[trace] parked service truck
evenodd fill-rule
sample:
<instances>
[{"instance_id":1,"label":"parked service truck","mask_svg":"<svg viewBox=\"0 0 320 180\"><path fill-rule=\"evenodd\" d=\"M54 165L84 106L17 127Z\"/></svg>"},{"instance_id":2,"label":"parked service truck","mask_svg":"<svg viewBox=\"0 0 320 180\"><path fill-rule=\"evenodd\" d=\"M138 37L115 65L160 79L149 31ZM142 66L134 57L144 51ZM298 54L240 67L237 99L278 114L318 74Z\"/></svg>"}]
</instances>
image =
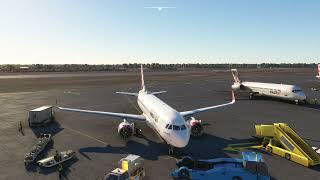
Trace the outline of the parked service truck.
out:
<instances>
[{"instance_id":1,"label":"parked service truck","mask_svg":"<svg viewBox=\"0 0 320 180\"><path fill-rule=\"evenodd\" d=\"M141 180L143 179L145 175L145 171L143 167L143 158L137 155L133 155L131 154L126 157L120 160L119 163L119 167L115 169L111 172L105 176L103 180Z\"/></svg>"},{"instance_id":2,"label":"parked service truck","mask_svg":"<svg viewBox=\"0 0 320 180\"><path fill-rule=\"evenodd\" d=\"M33 126L41 126L46 124L50 122L54 119L52 108L54 107L50 105L46 105L29 111L29 115L28 122L30 127Z\"/></svg>"}]
</instances>

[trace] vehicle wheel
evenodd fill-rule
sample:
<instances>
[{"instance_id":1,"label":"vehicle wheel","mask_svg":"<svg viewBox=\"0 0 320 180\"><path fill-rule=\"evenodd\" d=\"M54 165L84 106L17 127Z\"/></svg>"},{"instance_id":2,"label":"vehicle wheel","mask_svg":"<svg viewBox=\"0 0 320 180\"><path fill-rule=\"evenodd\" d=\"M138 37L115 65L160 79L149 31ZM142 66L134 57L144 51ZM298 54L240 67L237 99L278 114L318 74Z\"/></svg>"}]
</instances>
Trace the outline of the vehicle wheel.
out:
<instances>
[{"instance_id":1,"label":"vehicle wheel","mask_svg":"<svg viewBox=\"0 0 320 180\"><path fill-rule=\"evenodd\" d=\"M254 95L252 94L250 94L249 97L251 100L254 99Z\"/></svg>"},{"instance_id":2,"label":"vehicle wheel","mask_svg":"<svg viewBox=\"0 0 320 180\"><path fill-rule=\"evenodd\" d=\"M291 159L291 155L287 153L285 155L285 159L290 160Z\"/></svg>"},{"instance_id":3,"label":"vehicle wheel","mask_svg":"<svg viewBox=\"0 0 320 180\"><path fill-rule=\"evenodd\" d=\"M185 168L181 168L178 173L178 177L182 179L190 179L190 174L188 170L188 169Z\"/></svg>"},{"instance_id":4,"label":"vehicle wheel","mask_svg":"<svg viewBox=\"0 0 320 180\"><path fill-rule=\"evenodd\" d=\"M272 153L272 147L267 147L267 151L270 153Z\"/></svg>"},{"instance_id":5,"label":"vehicle wheel","mask_svg":"<svg viewBox=\"0 0 320 180\"><path fill-rule=\"evenodd\" d=\"M193 167L194 162L192 158L190 157L184 157L182 160L182 166L186 166L187 168L192 169Z\"/></svg>"},{"instance_id":6,"label":"vehicle wheel","mask_svg":"<svg viewBox=\"0 0 320 180\"><path fill-rule=\"evenodd\" d=\"M139 128L137 128L135 133L137 133L135 134L141 136L142 134L142 130Z\"/></svg>"},{"instance_id":7,"label":"vehicle wheel","mask_svg":"<svg viewBox=\"0 0 320 180\"><path fill-rule=\"evenodd\" d=\"M262 142L262 146L265 147L268 145L270 140L266 138L264 138Z\"/></svg>"}]
</instances>

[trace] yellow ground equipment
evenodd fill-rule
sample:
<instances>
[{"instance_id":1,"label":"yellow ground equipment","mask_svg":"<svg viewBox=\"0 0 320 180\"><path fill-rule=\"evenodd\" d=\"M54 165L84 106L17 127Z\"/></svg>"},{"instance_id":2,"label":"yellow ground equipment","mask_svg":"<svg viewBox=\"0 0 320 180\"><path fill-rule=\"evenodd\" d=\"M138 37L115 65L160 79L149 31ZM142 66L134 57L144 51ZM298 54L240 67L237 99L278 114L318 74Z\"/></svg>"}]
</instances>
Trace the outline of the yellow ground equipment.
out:
<instances>
[{"instance_id":1,"label":"yellow ground equipment","mask_svg":"<svg viewBox=\"0 0 320 180\"><path fill-rule=\"evenodd\" d=\"M311 147L296 133L287 124L283 123L275 123L272 125L255 125L256 135L264 138L263 144L267 151L278 155L284 157L288 160L290 160L307 167L315 165L320 164L320 155Z\"/></svg>"},{"instance_id":2,"label":"yellow ground equipment","mask_svg":"<svg viewBox=\"0 0 320 180\"><path fill-rule=\"evenodd\" d=\"M103 180L141 180L143 179L145 175L145 171L143 167L143 159L139 156L130 154L126 157L120 160L119 163L119 168L114 169L114 170L105 176Z\"/></svg>"}]
</instances>

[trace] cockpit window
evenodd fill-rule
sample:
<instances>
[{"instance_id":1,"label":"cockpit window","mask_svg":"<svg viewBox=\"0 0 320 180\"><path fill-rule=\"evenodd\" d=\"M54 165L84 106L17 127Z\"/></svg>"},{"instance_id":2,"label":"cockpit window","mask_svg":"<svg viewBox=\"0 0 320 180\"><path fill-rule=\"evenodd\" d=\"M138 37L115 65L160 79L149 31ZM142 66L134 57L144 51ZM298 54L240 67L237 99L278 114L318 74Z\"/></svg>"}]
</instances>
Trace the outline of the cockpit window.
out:
<instances>
[{"instance_id":1,"label":"cockpit window","mask_svg":"<svg viewBox=\"0 0 320 180\"><path fill-rule=\"evenodd\" d=\"M185 124L184 126L183 124L181 127L181 130L185 130L186 128Z\"/></svg>"},{"instance_id":2,"label":"cockpit window","mask_svg":"<svg viewBox=\"0 0 320 180\"><path fill-rule=\"evenodd\" d=\"M173 129L178 131L179 129L180 131L180 126L173 125Z\"/></svg>"},{"instance_id":3,"label":"cockpit window","mask_svg":"<svg viewBox=\"0 0 320 180\"><path fill-rule=\"evenodd\" d=\"M172 129L172 125L170 125L169 124L168 129Z\"/></svg>"},{"instance_id":4,"label":"cockpit window","mask_svg":"<svg viewBox=\"0 0 320 180\"><path fill-rule=\"evenodd\" d=\"M303 90L295 89L297 90L292 90L293 93L301 92Z\"/></svg>"},{"instance_id":5,"label":"cockpit window","mask_svg":"<svg viewBox=\"0 0 320 180\"><path fill-rule=\"evenodd\" d=\"M168 128L169 124L168 124L164 127L167 128Z\"/></svg>"}]
</instances>

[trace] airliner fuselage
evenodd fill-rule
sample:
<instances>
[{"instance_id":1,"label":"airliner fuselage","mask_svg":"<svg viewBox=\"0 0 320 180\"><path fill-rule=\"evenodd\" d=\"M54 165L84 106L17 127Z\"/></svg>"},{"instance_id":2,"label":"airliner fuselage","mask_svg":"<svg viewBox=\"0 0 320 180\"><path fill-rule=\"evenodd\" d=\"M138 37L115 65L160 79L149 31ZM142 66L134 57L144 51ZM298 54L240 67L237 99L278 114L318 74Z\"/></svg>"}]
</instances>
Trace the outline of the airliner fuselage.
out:
<instances>
[{"instance_id":1,"label":"airliner fuselage","mask_svg":"<svg viewBox=\"0 0 320 180\"><path fill-rule=\"evenodd\" d=\"M147 125L157 132L161 137L164 140L169 144L175 147L179 147L180 148L184 147L188 144L190 137L190 133L189 128L184 118L180 114L180 113L155 96L156 95L145 93L147 92L140 91L138 97L137 101L139 106L143 113L146 118Z\"/></svg>"}]
</instances>

